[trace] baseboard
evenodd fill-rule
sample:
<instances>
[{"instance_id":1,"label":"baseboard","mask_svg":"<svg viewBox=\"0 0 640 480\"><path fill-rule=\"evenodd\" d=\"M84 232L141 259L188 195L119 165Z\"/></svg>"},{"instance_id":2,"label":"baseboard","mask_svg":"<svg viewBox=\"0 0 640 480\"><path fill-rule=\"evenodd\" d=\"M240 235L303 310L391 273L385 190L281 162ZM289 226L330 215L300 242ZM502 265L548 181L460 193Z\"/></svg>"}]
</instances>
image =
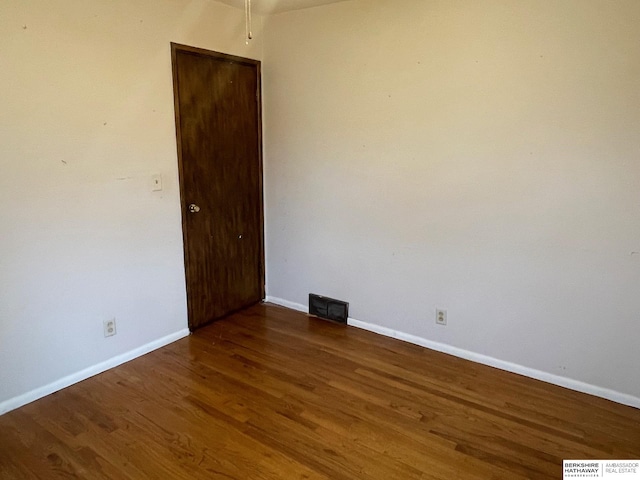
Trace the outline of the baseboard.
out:
<instances>
[{"instance_id":1,"label":"baseboard","mask_svg":"<svg viewBox=\"0 0 640 480\"><path fill-rule=\"evenodd\" d=\"M400 340L468 360L556 385L609 400L640 409L640 398L613 390L597 386L569 378L534 369L449 345L433 341L378 325L349 318L348 325ZM275 297L267 297L266 301L303 312L308 312L307 306Z\"/></svg>"},{"instance_id":2,"label":"baseboard","mask_svg":"<svg viewBox=\"0 0 640 480\"><path fill-rule=\"evenodd\" d=\"M265 301L266 302L289 308L293 310L296 310L301 312L308 313L308 306L301 304L293 302L288 301L277 297L266 296Z\"/></svg>"},{"instance_id":3,"label":"baseboard","mask_svg":"<svg viewBox=\"0 0 640 480\"><path fill-rule=\"evenodd\" d=\"M153 351L176 341L189 335L189 329L184 329L161 338L92 366L62 378L47 385L40 387L18 396L11 398L0 403L0 415L15 409L79 382Z\"/></svg>"}]
</instances>

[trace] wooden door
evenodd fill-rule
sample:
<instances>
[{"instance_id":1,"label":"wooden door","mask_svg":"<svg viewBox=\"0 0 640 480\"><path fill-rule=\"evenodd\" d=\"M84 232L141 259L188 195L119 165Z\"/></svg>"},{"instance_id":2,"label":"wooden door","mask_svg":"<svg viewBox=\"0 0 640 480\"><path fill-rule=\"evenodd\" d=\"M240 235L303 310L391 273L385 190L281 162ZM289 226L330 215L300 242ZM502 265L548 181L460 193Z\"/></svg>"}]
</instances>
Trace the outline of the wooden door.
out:
<instances>
[{"instance_id":1,"label":"wooden door","mask_svg":"<svg viewBox=\"0 0 640 480\"><path fill-rule=\"evenodd\" d=\"M185 256L189 326L191 330L264 299L264 263L261 130L260 62L172 43L174 92Z\"/></svg>"}]
</instances>

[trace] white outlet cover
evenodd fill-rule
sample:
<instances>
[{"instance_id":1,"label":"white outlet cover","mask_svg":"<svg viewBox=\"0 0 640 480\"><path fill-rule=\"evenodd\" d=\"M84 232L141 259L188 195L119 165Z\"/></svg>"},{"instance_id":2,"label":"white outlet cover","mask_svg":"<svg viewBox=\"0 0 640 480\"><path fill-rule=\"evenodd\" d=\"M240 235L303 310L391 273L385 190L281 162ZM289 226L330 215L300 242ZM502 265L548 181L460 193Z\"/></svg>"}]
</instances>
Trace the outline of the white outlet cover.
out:
<instances>
[{"instance_id":1,"label":"white outlet cover","mask_svg":"<svg viewBox=\"0 0 640 480\"><path fill-rule=\"evenodd\" d=\"M107 337L115 335L117 333L116 328L116 324L115 319L111 319L109 320L105 320L103 324L104 330L104 336Z\"/></svg>"},{"instance_id":2,"label":"white outlet cover","mask_svg":"<svg viewBox=\"0 0 640 480\"><path fill-rule=\"evenodd\" d=\"M447 325L447 311L445 310L437 309L436 312L436 323L440 325Z\"/></svg>"}]
</instances>

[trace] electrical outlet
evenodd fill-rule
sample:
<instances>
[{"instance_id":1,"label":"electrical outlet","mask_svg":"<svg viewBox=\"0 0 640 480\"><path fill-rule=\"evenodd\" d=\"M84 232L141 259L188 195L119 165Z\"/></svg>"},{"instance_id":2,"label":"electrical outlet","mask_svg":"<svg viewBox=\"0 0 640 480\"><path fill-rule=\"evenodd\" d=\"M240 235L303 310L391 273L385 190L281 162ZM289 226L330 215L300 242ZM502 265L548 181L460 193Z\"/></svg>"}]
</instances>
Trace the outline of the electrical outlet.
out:
<instances>
[{"instance_id":1,"label":"electrical outlet","mask_svg":"<svg viewBox=\"0 0 640 480\"><path fill-rule=\"evenodd\" d=\"M116 322L115 318L113 318L109 320L105 320L103 323L104 331L104 337L107 337L112 336L116 334Z\"/></svg>"},{"instance_id":2,"label":"electrical outlet","mask_svg":"<svg viewBox=\"0 0 640 480\"><path fill-rule=\"evenodd\" d=\"M447 325L447 311L438 309L436 311L436 323L439 325Z\"/></svg>"}]
</instances>

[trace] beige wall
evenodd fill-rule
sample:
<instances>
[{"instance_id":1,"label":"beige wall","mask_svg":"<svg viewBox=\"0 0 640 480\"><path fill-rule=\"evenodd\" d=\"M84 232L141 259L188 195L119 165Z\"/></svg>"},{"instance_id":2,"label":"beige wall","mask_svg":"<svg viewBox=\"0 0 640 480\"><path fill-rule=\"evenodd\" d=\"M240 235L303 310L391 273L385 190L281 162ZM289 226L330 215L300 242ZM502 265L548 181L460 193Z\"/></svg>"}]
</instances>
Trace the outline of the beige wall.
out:
<instances>
[{"instance_id":1,"label":"beige wall","mask_svg":"<svg viewBox=\"0 0 640 480\"><path fill-rule=\"evenodd\" d=\"M494 0L478 2L469 0L358 0L278 15L267 18L264 56L268 295L303 306L310 291L350 301L352 317L402 335L435 342L555 381L584 382L593 391L640 405L640 384L634 380L640 359L640 253L640 218L640 2L633 0ZM448 327L435 326L435 308L448 309Z\"/></svg>"},{"instance_id":2,"label":"beige wall","mask_svg":"<svg viewBox=\"0 0 640 480\"><path fill-rule=\"evenodd\" d=\"M245 46L243 12L208 0L19 0L0 1L0 413L184 333L187 324L170 53L171 41L259 59L262 54L261 17L254 17L255 42ZM106 340L103 336L103 320L116 317L118 334ZM151 175L162 174L164 190L151 192Z\"/></svg>"}]
</instances>

